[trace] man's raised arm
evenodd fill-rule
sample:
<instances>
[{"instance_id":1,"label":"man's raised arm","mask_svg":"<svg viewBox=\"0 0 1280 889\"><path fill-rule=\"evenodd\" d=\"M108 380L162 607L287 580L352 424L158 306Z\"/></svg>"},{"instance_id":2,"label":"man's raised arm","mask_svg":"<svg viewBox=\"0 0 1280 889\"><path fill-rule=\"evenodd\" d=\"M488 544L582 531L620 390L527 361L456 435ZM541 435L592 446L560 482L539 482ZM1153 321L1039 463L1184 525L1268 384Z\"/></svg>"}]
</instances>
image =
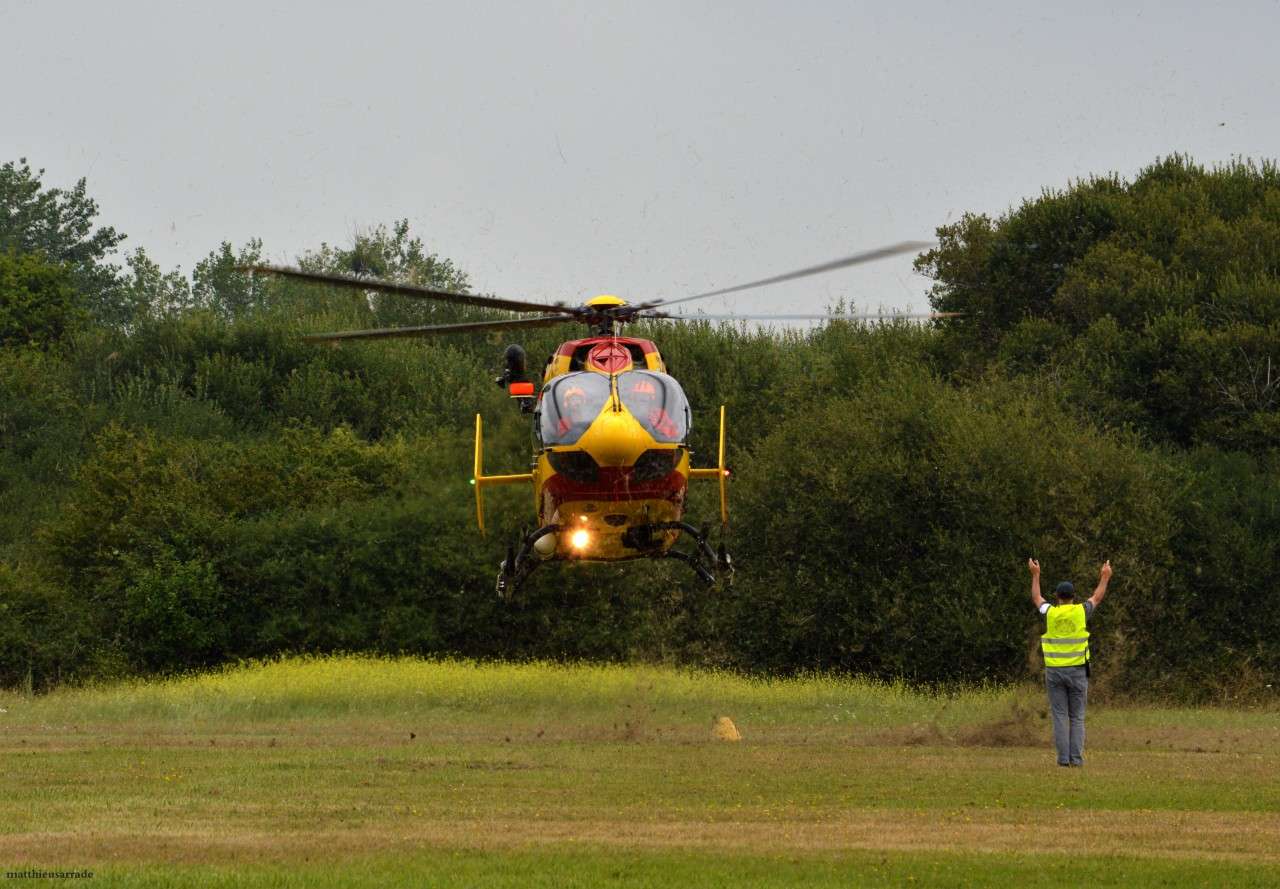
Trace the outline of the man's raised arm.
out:
<instances>
[{"instance_id":1,"label":"man's raised arm","mask_svg":"<svg viewBox=\"0 0 1280 889\"><path fill-rule=\"evenodd\" d=\"M1043 605L1045 601L1041 595L1040 584L1040 574L1041 570L1039 562L1034 559L1028 559L1028 568L1031 574L1031 598L1034 606L1038 609Z\"/></svg>"},{"instance_id":2,"label":"man's raised arm","mask_svg":"<svg viewBox=\"0 0 1280 889\"><path fill-rule=\"evenodd\" d=\"M1089 600L1095 608L1096 608L1105 597L1110 579L1112 575L1112 568L1108 559L1101 568L1100 573L1100 580L1093 594Z\"/></svg>"}]
</instances>

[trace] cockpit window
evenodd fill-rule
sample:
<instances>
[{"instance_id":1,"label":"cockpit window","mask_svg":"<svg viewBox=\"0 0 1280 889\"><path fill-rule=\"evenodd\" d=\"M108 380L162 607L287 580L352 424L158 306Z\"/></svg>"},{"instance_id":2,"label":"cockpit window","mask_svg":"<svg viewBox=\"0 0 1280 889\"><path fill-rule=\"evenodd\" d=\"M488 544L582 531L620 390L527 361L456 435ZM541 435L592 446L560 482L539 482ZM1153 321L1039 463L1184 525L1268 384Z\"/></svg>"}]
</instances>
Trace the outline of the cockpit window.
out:
<instances>
[{"instance_id":1,"label":"cockpit window","mask_svg":"<svg viewBox=\"0 0 1280 889\"><path fill-rule=\"evenodd\" d=\"M600 413L611 397L609 376L590 372L578 372L557 377L545 390L541 400L539 428L543 445L566 445L575 444Z\"/></svg>"},{"instance_id":2,"label":"cockpit window","mask_svg":"<svg viewBox=\"0 0 1280 889\"><path fill-rule=\"evenodd\" d=\"M624 406L659 443L679 443L684 441L688 434L690 426L690 413L687 400L678 382L668 375L649 371L632 371L617 375L618 392Z\"/></svg>"}]
</instances>

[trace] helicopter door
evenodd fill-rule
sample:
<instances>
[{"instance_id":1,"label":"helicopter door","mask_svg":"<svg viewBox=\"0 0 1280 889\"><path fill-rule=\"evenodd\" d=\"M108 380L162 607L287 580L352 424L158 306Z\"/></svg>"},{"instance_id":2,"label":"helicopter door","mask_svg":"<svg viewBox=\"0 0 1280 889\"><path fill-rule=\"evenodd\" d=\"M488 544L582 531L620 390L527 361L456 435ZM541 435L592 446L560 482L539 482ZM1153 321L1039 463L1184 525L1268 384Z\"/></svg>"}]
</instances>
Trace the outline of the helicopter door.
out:
<instances>
[{"instance_id":1,"label":"helicopter door","mask_svg":"<svg viewBox=\"0 0 1280 889\"><path fill-rule=\"evenodd\" d=\"M544 446L575 444L603 410L611 395L610 378L604 375L590 372L579 372L559 376L548 386L541 400L539 431Z\"/></svg>"},{"instance_id":2,"label":"helicopter door","mask_svg":"<svg viewBox=\"0 0 1280 889\"><path fill-rule=\"evenodd\" d=\"M617 376L618 392L624 406L656 441L664 443L682 443L687 437L690 427L690 410L688 402L678 382L668 375L650 371L630 371Z\"/></svg>"}]
</instances>

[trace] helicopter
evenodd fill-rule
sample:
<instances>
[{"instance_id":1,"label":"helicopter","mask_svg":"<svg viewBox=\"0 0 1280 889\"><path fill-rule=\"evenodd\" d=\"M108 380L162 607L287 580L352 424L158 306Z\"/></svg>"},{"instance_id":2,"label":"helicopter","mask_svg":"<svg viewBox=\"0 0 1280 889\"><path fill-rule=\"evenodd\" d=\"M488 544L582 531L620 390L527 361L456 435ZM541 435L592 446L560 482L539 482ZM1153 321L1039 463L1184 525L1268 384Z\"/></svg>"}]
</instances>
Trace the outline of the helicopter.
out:
<instances>
[{"instance_id":1,"label":"helicopter","mask_svg":"<svg viewBox=\"0 0 1280 889\"><path fill-rule=\"evenodd\" d=\"M535 389L524 348L514 343L504 350L502 371L495 381L533 421L534 450L528 472L486 475L483 465L483 416L476 414L473 476L478 529L485 533L485 489L513 485L532 487L535 524L508 545L494 585L499 596L507 600L538 566L552 561L605 562L672 558L687 564L704 584L731 583L735 565L726 547L729 524L725 405L720 406L716 465L696 468L688 441L693 417L690 403L652 340L621 334L622 325L651 318L671 321L876 320L953 317L959 313L867 314L682 315L668 311L674 305L781 283L930 247L928 242L906 241L751 282L672 299L630 303L615 295L599 295L578 306L475 295L356 275L260 264L244 270L318 284L532 315L521 318L308 334L304 340L322 343L528 329L569 323L587 326L586 336L564 342L548 359ZM713 549L707 529L688 521L684 509L690 480L715 480L719 487L720 541ZM692 543L686 550L678 547L682 536Z\"/></svg>"}]
</instances>

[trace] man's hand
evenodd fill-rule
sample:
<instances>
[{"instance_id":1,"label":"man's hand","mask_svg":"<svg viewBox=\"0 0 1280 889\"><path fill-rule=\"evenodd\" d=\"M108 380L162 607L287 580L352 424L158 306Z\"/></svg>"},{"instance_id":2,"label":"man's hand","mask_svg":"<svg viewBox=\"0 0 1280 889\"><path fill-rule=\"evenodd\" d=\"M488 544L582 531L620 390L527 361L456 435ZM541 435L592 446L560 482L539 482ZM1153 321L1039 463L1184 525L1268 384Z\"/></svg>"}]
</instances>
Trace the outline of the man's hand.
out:
<instances>
[{"instance_id":1,"label":"man's hand","mask_svg":"<svg viewBox=\"0 0 1280 889\"><path fill-rule=\"evenodd\" d=\"M1100 578L1104 580L1109 580L1112 575L1112 568L1109 560L1106 560L1100 570Z\"/></svg>"},{"instance_id":2,"label":"man's hand","mask_svg":"<svg viewBox=\"0 0 1280 889\"><path fill-rule=\"evenodd\" d=\"M1028 558L1028 568L1033 577L1039 577L1041 570L1039 562L1032 558ZM1104 569L1109 572L1109 561L1108 566Z\"/></svg>"}]
</instances>

